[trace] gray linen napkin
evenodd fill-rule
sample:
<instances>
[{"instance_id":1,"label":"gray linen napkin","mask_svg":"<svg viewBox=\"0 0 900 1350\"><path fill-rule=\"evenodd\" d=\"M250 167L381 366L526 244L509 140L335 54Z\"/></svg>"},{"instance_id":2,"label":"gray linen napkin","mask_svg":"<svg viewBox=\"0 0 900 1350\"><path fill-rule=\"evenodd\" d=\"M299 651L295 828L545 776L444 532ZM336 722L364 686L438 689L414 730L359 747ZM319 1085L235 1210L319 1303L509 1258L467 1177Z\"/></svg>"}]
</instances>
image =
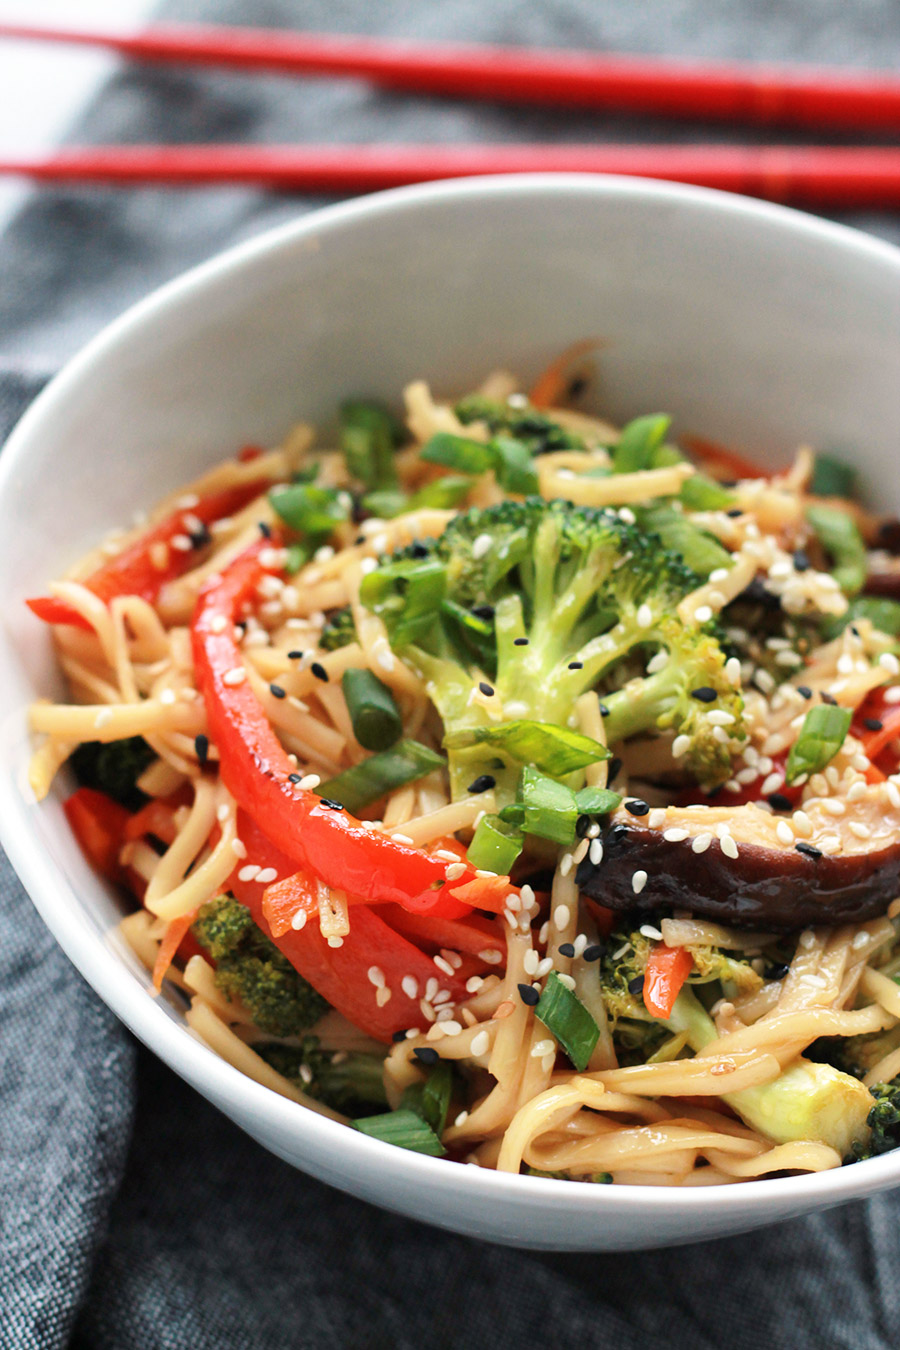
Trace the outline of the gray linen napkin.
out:
<instances>
[{"instance_id":1,"label":"gray linen napkin","mask_svg":"<svg viewBox=\"0 0 900 1350\"><path fill-rule=\"evenodd\" d=\"M390 1216L315 1183L264 1152L135 1043L72 969L38 919L7 863L0 862L0 1350L45 1350L69 1344L88 1350L262 1350L271 1347L571 1346L643 1350L650 1339L699 1350L810 1346L879 1350L900 1342L900 1201L890 1195L732 1240L673 1250L600 1257L520 1253L448 1235ZM0 438L63 360L128 304L193 262L317 203L239 190L114 192L45 189L32 197L0 241ZM166 6L167 17L477 40L609 47L621 50L896 65L900 62L900 9L891 1L704 0L545 0L534 7L517 0L399 0L377 6L362 0L236 0ZM73 140L404 140L724 137L723 128L653 126L633 119L391 97L348 82L292 81L133 66L110 81ZM876 215L853 222L900 241L900 220Z\"/></svg>"}]
</instances>

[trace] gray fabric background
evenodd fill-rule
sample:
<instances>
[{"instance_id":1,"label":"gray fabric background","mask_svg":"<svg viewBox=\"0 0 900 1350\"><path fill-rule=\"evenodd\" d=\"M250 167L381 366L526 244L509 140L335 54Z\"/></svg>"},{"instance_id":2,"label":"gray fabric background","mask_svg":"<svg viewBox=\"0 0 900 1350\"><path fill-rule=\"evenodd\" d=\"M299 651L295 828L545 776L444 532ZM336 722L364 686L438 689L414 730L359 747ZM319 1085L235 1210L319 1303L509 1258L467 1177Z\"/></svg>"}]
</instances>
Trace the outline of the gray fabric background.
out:
<instances>
[{"instance_id":1,"label":"gray fabric background","mask_svg":"<svg viewBox=\"0 0 900 1350\"><path fill-rule=\"evenodd\" d=\"M445 1235L385 1214L324 1188L269 1156L136 1045L59 953L5 862L0 866L0 1350L44 1350L70 1344L82 1350L267 1350L271 1347L584 1346L636 1350L656 1341L701 1350L810 1346L878 1350L900 1343L900 1197L886 1196L733 1240L668 1251L604 1257L524 1254ZM64 360L111 318L165 279L224 247L319 204L308 199L237 191L44 191L34 196L0 239L0 437ZM167 5L168 17L412 35L693 54L900 66L900 7L895 0L545 0L532 6L521 0L239 0L217 3ZM110 82L73 140L405 140L723 137L740 131L407 98L371 92L361 85L132 67ZM872 215L851 222L900 242L900 219Z\"/></svg>"}]
</instances>

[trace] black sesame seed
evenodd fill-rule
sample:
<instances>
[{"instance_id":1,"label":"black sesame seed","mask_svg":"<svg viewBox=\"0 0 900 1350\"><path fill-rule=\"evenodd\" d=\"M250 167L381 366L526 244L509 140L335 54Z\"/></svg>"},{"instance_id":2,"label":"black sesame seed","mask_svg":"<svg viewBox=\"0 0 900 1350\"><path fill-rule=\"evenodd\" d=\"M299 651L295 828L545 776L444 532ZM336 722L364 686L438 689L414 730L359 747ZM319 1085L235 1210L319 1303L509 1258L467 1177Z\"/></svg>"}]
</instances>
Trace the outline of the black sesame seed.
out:
<instances>
[{"instance_id":1,"label":"black sesame seed","mask_svg":"<svg viewBox=\"0 0 900 1350\"><path fill-rule=\"evenodd\" d=\"M852 624L850 626L850 631L852 635L858 638L860 637L860 633L858 628Z\"/></svg>"},{"instance_id":2,"label":"black sesame seed","mask_svg":"<svg viewBox=\"0 0 900 1350\"><path fill-rule=\"evenodd\" d=\"M429 555L429 549L422 541L414 541L410 547L409 552L411 556L416 559L423 559Z\"/></svg>"},{"instance_id":3,"label":"black sesame seed","mask_svg":"<svg viewBox=\"0 0 900 1350\"><path fill-rule=\"evenodd\" d=\"M644 975L639 975L628 982L628 992L636 996L642 994L644 985Z\"/></svg>"},{"instance_id":4,"label":"black sesame seed","mask_svg":"<svg viewBox=\"0 0 900 1350\"><path fill-rule=\"evenodd\" d=\"M284 688L278 684L272 683L269 687L270 693L277 699L284 699L286 696L286 692Z\"/></svg>"},{"instance_id":5,"label":"black sesame seed","mask_svg":"<svg viewBox=\"0 0 900 1350\"><path fill-rule=\"evenodd\" d=\"M792 809L792 802L783 794L775 792L768 796L768 800L773 809L779 811L788 811Z\"/></svg>"},{"instance_id":6,"label":"black sesame seed","mask_svg":"<svg viewBox=\"0 0 900 1350\"><path fill-rule=\"evenodd\" d=\"M737 480L720 480L720 487L727 489L732 489L737 487Z\"/></svg>"},{"instance_id":7,"label":"black sesame seed","mask_svg":"<svg viewBox=\"0 0 900 1350\"><path fill-rule=\"evenodd\" d=\"M560 945L558 949L559 952L562 956L570 958L574 957L575 953L574 944L567 942Z\"/></svg>"},{"instance_id":8,"label":"black sesame seed","mask_svg":"<svg viewBox=\"0 0 900 1350\"><path fill-rule=\"evenodd\" d=\"M776 963L765 968L763 974L765 979L771 981L784 979L790 969L790 965L783 963Z\"/></svg>"},{"instance_id":9,"label":"black sesame seed","mask_svg":"<svg viewBox=\"0 0 900 1350\"><path fill-rule=\"evenodd\" d=\"M744 513L742 508L731 508L726 512L727 516L731 518L735 518L739 517Z\"/></svg>"},{"instance_id":10,"label":"black sesame seed","mask_svg":"<svg viewBox=\"0 0 900 1350\"><path fill-rule=\"evenodd\" d=\"M314 677L324 682L329 682L329 677L328 673L325 669L319 662L312 662L309 668Z\"/></svg>"},{"instance_id":11,"label":"black sesame seed","mask_svg":"<svg viewBox=\"0 0 900 1350\"><path fill-rule=\"evenodd\" d=\"M345 810L343 804L332 799L321 797L319 800L319 804L329 809L336 810Z\"/></svg>"},{"instance_id":12,"label":"black sesame seed","mask_svg":"<svg viewBox=\"0 0 900 1350\"><path fill-rule=\"evenodd\" d=\"M490 697L494 695L494 689L490 684L485 681L480 681L478 687L483 696Z\"/></svg>"},{"instance_id":13,"label":"black sesame seed","mask_svg":"<svg viewBox=\"0 0 900 1350\"><path fill-rule=\"evenodd\" d=\"M821 850L810 844L804 841L798 841L795 845L795 849L802 854L809 857L814 860L818 860L823 856Z\"/></svg>"},{"instance_id":14,"label":"black sesame seed","mask_svg":"<svg viewBox=\"0 0 900 1350\"><path fill-rule=\"evenodd\" d=\"M574 399L580 396L586 389L589 382L586 376L582 375L577 375L570 380L567 390L567 395L569 399Z\"/></svg>"},{"instance_id":15,"label":"black sesame seed","mask_svg":"<svg viewBox=\"0 0 900 1350\"><path fill-rule=\"evenodd\" d=\"M711 703L717 700L717 695L716 690L709 686L701 686L691 691L691 697L703 703Z\"/></svg>"},{"instance_id":16,"label":"black sesame seed","mask_svg":"<svg viewBox=\"0 0 900 1350\"><path fill-rule=\"evenodd\" d=\"M419 1062L427 1066L432 1066L436 1064L440 1057L437 1050L432 1047L424 1046L426 1047L418 1047L413 1050L413 1056L419 1060Z\"/></svg>"},{"instance_id":17,"label":"black sesame seed","mask_svg":"<svg viewBox=\"0 0 900 1350\"><path fill-rule=\"evenodd\" d=\"M621 822L611 827L606 835L606 843L613 844L621 842L630 832L626 824Z\"/></svg>"},{"instance_id":18,"label":"black sesame seed","mask_svg":"<svg viewBox=\"0 0 900 1350\"><path fill-rule=\"evenodd\" d=\"M808 556L804 550L797 550L793 556L794 568L799 572L804 572L810 568L811 564Z\"/></svg>"},{"instance_id":19,"label":"black sesame seed","mask_svg":"<svg viewBox=\"0 0 900 1350\"><path fill-rule=\"evenodd\" d=\"M650 808L648 803L641 799L629 799L624 802L625 809L634 816L639 817L646 816L649 812Z\"/></svg>"},{"instance_id":20,"label":"black sesame seed","mask_svg":"<svg viewBox=\"0 0 900 1350\"><path fill-rule=\"evenodd\" d=\"M585 837L590 826L591 822L590 816L586 814L582 814L577 817L575 829L576 836L580 839Z\"/></svg>"},{"instance_id":21,"label":"black sesame seed","mask_svg":"<svg viewBox=\"0 0 900 1350\"><path fill-rule=\"evenodd\" d=\"M538 990L534 988L529 984L524 983L520 983L517 987L523 1002L528 1006L536 1006L540 999L540 994Z\"/></svg>"},{"instance_id":22,"label":"black sesame seed","mask_svg":"<svg viewBox=\"0 0 900 1350\"><path fill-rule=\"evenodd\" d=\"M406 1031L402 1029L393 1033L391 1038L394 1043L398 1043L404 1041L406 1038Z\"/></svg>"},{"instance_id":23,"label":"black sesame seed","mask_svg":"<svg viewBox=\"0 0 900 1350\"><path fill-rule=\"evenodd\" d=\"M526 637L519 637L513 640L513 645L521 647L529 645L529 639Z\"/></svg>"},{"instance_id":24,"label":"black sesame seed","mask_svg":"<svg viewBox=\"0 0 900 1350\"><path fill-rule=\"evenodd\" d=\"M579 670L583 669L583 663L579 661L574 661L569 663L567 668L570 670Z\"/></svg>"},{"instance_id":25,"label":"black sesame seed","mask_svg":"<svg viewBox=\"0 0 900 1350\"><path fill-rule=\"evenodd\" d=\"M209 741L207 736L201 733L196 736L194 740L195 751L198 761L201 766L207 762L209 750Z\"/></svg>"},{"instance_id":26,"label":"black sesame seed","mask_svg":"<svg viewBox=\"0 0 900 1350\"><path fill-rule=\"evenodd\" d=\"M271 538L272 533L270 525L264 521L258 521L258 527L262 536L267 539Z\"/></svg>"},{"instance_id":27,"label":"black sesame seed","mask_svg":"<svg viewBox=\"0 0 900 1350\"><path fill-rule=\"evenodd\" d=\"M477 617L489 621L493 619L495 614L494 606L488 604L479 604L471 607L471 613Z\"/></svg>"},{"instance_id":28,"label":"black sesame seed","mask_svg":"<svg viewBox=\"0 0 900 1350\"><path fill-rule=\"evenodd\" d=\"M610 709L604 703L600 702L599 705L599 709L601 716L605 718L610 715Z\"/></svg>"},{"instance_id":29,"label":"black sesame seed","mask_svg":"<svg viewBox=\"0 0 900 1350\"><path fill-rule=\"evenodd\" d=\"M489 774L481 774L467 788L468 793L480 793L488 791L497 785L495 777Z\"/></svg>"},{"instance_id":30,"label":"black sesame seed","mask_svg":"<svg viewBox=\"0 0 900 1350\"><path fill-rule=\"evenodd\" d=\"M304 652L298 649L295 649L288 652L287 655L288 659L293 660L302 659Z\"/></svg>"},{"instance_id":31,"label":"black sesame seed","mask_svg":"<svg viewBox=\"0 0 900 1350\"><path fill-rule=\"evenodd\" d=\"M204 524L201 528L190 532L189 537L194 548L199 548L204 546L211 541L211 535L209 530Z\"/></svg>"},{"instance_id":32,"label":"black sesame seed","mask_svg":"<svg viewBox=\"0 0 900 1350\"><path fill-rule=\"evenodd\" d=\"M603 954L603 947L599 944L594 944L585 948L583 954L583 961L590 962L600 960Z\"/></svg>"},{"instance_id":33,"label":"black sesame seed","mask_svg":"<svg viewBox=\"0 0 900 1350\"><path fill-rule=\"evenodd\" d=\"M806 700L812 699L812 692L811 688L805 685L797 686L797 692Z\"/></svg>"},{"instance_id":34,"label":"black sesame seed","mask_svg":"<svg viewBox=\"0 0 900 1350\"><path fill-rule=\"evenodd\" d=\"M863 724L866 729L873 732L877 732L883 730L883 723L880 719L872 717L863 718Z\"/></svg>"},{"instance_id":35,"label":"black sesame seed","mask_svg":"<svg viewBox=\"0 0 900 1350\"><path fill-rule=\"evenodd\" d=\"M288 775L288 781L292 783L299 783L302 776L298 773L295 772Z\"/></svg>"},{"instance_id":36,"label":"black sesame seed","mask_svg":"<svg viewBox=\"0 0 900 1350\"><path fill-rule=\"evenodd\" d=\"M830 706L836 706L837 702L836 698L832 695L823 690L824 691L820 691L820 695L822 702Z\"/></svg>"}]
</instances>

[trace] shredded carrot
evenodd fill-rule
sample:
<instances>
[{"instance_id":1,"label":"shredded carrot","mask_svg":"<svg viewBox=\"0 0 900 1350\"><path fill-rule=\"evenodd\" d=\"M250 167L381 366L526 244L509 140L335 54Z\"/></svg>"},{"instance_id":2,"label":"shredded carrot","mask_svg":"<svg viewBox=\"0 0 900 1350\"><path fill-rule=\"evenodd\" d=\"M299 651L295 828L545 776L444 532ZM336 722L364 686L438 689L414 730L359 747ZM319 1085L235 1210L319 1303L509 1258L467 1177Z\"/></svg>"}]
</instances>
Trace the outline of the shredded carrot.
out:
<instances>
[{"instance_id":1,"label":"shredded carrot","mask_svg":"<svg viewBox=\"0 0 900 1350\"><path fill-rule=\"evenodd\" d=\"M529 400L535 407L542 408L558 405L564 401L572 376L571 367L576 360L602 345L602 339L590 338L573 343L545 367L532 386L528 394Z\"/></svg>"},{"instance_id":2,"label":"shredded carrot","mask_svg":"<svg viewBox=\"0 0 900 1350\"><path fill-rule=\"evenodd\" d=\"M169 922L164 936L159 948L153 970L153 986L160 991L163 980L182 941L188 932L196 916L197 909L190 913L179 917Z\"/></svg>"}]
</instances>

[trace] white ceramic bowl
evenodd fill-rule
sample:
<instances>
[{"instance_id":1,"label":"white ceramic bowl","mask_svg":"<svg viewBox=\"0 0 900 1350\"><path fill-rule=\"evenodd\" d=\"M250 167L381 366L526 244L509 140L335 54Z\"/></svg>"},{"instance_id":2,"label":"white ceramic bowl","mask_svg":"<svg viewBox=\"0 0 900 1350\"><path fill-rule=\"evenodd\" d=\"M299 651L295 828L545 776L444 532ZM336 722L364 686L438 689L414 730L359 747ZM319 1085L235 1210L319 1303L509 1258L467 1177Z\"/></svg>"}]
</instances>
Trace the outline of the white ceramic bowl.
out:
<instances>
[{"instance_id":1,"label":"white ceramic bowl","mask_svg":"<svg viewBox=\"0 0 900 1350\"><path fill-rule=\"evenodd\" d=\"M722 194L629 179L532 176L455 182L387 193L319 211L216 258L140 303L90 344L50 385L19 424L0 457L0 592L5 598L0 654L0 838L41 914L79 970L138 1037L272 1152L332 1184L389 1208L465 1234L523 1246L599 1250L655 1246L732 1233L900 1184L900 1152L835 1172L707 1189L600 1187L497 1174L396 1150L313 1114L246 1079L192 1038L167 1000L148 997L146 975L112 930L119 914L115 899L89 870L67 828L58 796L37 808L22 791L28 751L24 710L31 697L60 691L47 637L21 603L111 527L246 441L275 441L296 418L328 423L341 396L375 393L394 398L407 380L424 375L440 393L466 389L499 364L531 377L552 354L584 334L605 336L601 406L617 419L658 408L675 413L676 428L701 431L778 464L803 440L853 456L881 506L900 507L896 460L900 428L900 252L861 234L789 211Z\"/></svg>"}]
</instances>

